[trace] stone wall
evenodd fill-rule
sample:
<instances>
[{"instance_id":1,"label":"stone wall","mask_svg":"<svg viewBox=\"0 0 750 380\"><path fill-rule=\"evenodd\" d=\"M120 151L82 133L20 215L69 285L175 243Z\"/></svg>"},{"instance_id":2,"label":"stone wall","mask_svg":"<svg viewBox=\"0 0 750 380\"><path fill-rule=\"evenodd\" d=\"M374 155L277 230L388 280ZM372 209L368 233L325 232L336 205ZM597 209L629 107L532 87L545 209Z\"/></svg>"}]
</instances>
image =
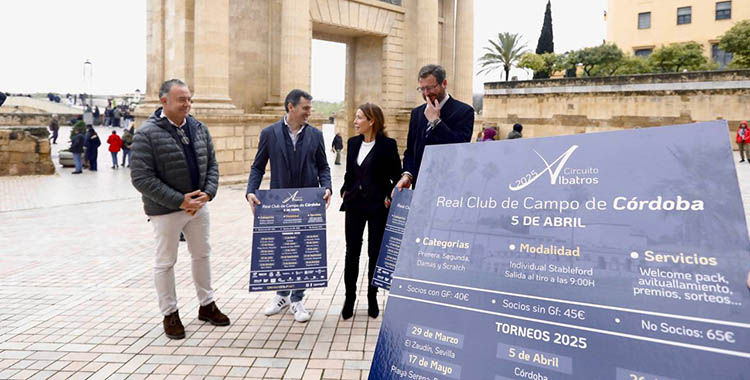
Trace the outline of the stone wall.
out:
<instances>
[{"instance_id":1,"label":"stone wall","mask_svg":"<svg viewBox=\"0 0 750 380\"><path fill-rule=\"evenodd\" d=\"M689 123L721 119L728 120L730 127L728 134L733 142L739 121L750 119L750 70L639 75L596 78L574 78L486 83L485 88L483 115L484 125L501 127L501 137L505 137L515 123L524 124L523 137L538 137Z\"/></svg>"},{"instance_id":2,"label":"stone wall","mask_svg":"<svg viewBox=\"0 0 750 380\"><path fill-rule=\"evenodd\" d=\"M48 139L49 133L45 127L4 127L0 129L0 176L17 175L46 175L55 173L55 168L50 156L50 144Z\"/></svg>"},{"instance_id":3,"label":"stone wall","mask_svg":"<svg viewBox=\"0 0 750 380\"><path fill-rule=\"evenodd\" d=\"M51 113L38 112L26 113L16 112L18 113L0 113L0 126L45 126L49 125L51 118ZM81 115L79 114L58 114L58 120L61 125L67 125L67 121Z\"/></svg>"}]
</instances>

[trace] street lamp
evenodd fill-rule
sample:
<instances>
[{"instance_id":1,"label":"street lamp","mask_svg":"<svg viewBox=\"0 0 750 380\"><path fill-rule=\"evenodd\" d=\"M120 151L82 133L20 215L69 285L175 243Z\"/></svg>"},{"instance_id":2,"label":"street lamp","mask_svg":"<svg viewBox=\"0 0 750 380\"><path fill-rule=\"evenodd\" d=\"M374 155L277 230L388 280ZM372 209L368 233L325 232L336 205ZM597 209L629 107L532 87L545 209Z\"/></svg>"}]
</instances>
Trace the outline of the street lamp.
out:
<instances>
[{"instance_id":1,"label":"street lamp","mask_svg":"<svg viewBox=\"0 0 750 380\"><path fill-rule=\"evenodd\" d=\"M87 59L83 65L83 74L84 90L84 94L88 93L92 93L93 89L92 90L93 82L93 64ZM93 101L89 98L89 94L85 96L89 99L89 103L93 108Z\"/></svg>"}]
</instances>

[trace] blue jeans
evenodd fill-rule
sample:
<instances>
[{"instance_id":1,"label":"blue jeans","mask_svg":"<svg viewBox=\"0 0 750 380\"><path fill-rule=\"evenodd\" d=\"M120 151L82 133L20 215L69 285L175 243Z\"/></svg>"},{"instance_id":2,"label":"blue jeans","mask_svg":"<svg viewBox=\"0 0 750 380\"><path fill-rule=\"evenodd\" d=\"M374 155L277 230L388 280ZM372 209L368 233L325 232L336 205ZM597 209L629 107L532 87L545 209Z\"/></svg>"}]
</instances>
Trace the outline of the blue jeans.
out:
<instances>
[{"instance_id":1,"label":"blue jeans","mask_svg":"<svg viewBox=\"0 0 750 380\"><path fill-rule=\"evenodd\" d=\"M305 289L296 289L292 291L291 292L291 302L298 302L302 300L304 296ZM290 291L277 291L277 295L284 297L286 297L290 295Z\"/></svg>"},{"instance_id":2,"label":"blue jeans","mask_svg":"<svg viewBox=\"0 0 750 380\"><path fill-rule=\"evenodd\" d=\"M73 157L75 166L75 171L77 172L81 172L82 170L82 164L81 153L73 153Z\"/></svg>"},{"instance_id":3,"label":"blue jeans","mask_svg":"<svg viewBox=\"0 0 750 380\"><path fill-rule=\"evenodd\" d=\"M111 153L112 161L112 166L115 167L119 166L117 158L118 152L109 152Z\"/></svg>"},{"instance_id":4,"label":"blue jeans","mask_svg":"<svg viewBox=\"0 0 750 380\"><path fill-rule=\"evenodd\" d=\"M124 148L122 149L123 155L122 162L122 166L124 166L126 165L126 161L128 161L130 156L130 149L126 149Z\"/></svg>"}]
</instances>

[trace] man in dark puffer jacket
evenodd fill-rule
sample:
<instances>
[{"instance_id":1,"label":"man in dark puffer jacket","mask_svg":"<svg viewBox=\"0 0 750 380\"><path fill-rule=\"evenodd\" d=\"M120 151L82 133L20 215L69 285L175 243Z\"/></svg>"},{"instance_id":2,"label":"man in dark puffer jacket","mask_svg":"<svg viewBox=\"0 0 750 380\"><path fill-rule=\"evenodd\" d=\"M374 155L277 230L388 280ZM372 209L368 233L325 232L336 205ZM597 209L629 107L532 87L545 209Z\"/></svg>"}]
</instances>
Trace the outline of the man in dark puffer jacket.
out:
<instances>
[{"instance_id":1,"label":"man in dark puffer jacket","mask_svg":"<svg viewBox=\"0 0 750 380\"><path fill-rule=\"evenodd\" d=\"M166 336L173 339L185 338L185 332L178 313L175 286L174 265L177 259L180 231L184 232L192 258L192 273L200 306L198 316L200 320L219 326L229 325L229 318L219 311L214 301L214 291L211 286L209 231L209 213L206 203L215 197L217 191L219 172L212 141L207 127L188 114L191 107L191 94L185 83L175 78L163 83L158 93L163 107L156 110L138 130L131 146L131 177L134 187L141 193L145 212L151 220L156 235L156 257L154 269L154 278L161 311L164 316L163 324Z\"/></svg>"}]
</instances>

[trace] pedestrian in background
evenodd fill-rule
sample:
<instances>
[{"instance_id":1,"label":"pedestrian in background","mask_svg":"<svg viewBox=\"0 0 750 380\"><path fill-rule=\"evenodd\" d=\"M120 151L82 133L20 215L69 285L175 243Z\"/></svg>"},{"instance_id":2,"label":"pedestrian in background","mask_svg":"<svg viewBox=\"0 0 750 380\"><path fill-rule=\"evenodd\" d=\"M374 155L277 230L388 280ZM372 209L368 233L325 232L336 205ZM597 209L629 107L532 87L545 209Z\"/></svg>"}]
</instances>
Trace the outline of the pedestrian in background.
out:
<instances>
[{"instance_id":1,"label":"pedestrian in background","mask_svg":"<svg viewBox=\"0 0 750 380\"><path fill-rule=\"evenodd\" d=\"M98 106L95 106L93 113L94 117L94 124L97 125L97 126L101 124L101 119L100 121L101 114Z\"/></svg>"},{"instance_id":2,"label":"pedestrian in background","mask_svg":"<svg viewBox=\"0 0 750 380\"><path fill-rule=\"evenodd\" d=\"M481 140L482 142L491 141L495 140L495 137L497 133L493 128L489 127L486 127L483 132L483 136Z\"/></svg>"},{"instance_id":3,"label":"pedestrian in background","mask_svg":"<svg viewBox=\"0 0 750 380\"><path fill-rule=\"evenodd\" d=\"M738 129L737 134L736 141L738 145L741 158L740 162L746 162L746 156L748 161L750 164L750 156L747 151L748 145L750 142L750 129L748 129L748 121L741 121Z\"/></svg>"},{"instance_id":4,"label":"pedestrian in background","mask_svg":"<svg viewBox=\"0 0 750 380\"><path fill-rule=\"evenodd\" d=\"M112 122L112 126L116 128L121 126L121 115L122 115L119 107L115 107L113 111L112 112L113 118Z\"/></svg>"},{"instance_id":5,"label":"pedestrian in background","mask_svg":"<svg viewBox=\"0 0 750 380\"><path fill-rule=\"evenodd\" d=\"M115 169L119 167L117 155L120 150L122 146L122 139L117 135L116 131L113 130L107 141L109 145L109 151L112 157L112 169Z\"/></svg>"},{"instance_id":6,"label":"pedestrian in background","mask_svg":"<svg viewBox=\"0 0 750 380\"><path fill-rule=\"evenodd\" d=\"M56 144L57 139L58 137L59 127L59 123L57 119L57 115L53 114L49 125L49 129L51 132L51 137L49 138L52 142L52 144Z\"/></svg>"},{"instance_id":7,"label":"pedestrian in background","mask_svg":"<svg viewBox=\"0 0 750 380\"><path fill-rule=\"evenodd\" d=\"M513 125L513 130L508 134L507 139L513 139L522 138L522 132L523 126L517 123Z\"/></svg>"},{"instance_id":8,"label":"pedestrian in background","mask_svg":"<svg viewBox=\"0 0 750 380\"><path fill-rule=\"evenodd\" d=\"M70 150L73 155L75 169L71 174L78 174L82 173L82 158L81 156L84 150L85 138L82 131L78 130L77 132L74 127L75 134L72 139L71 142Z\"/></svg>"},{"instance_id":9,"label":"pedestrian in background","mask_svg":"<svg viewBox=\"0 0 750 380\"><path fill-rule=\"evenodd\" d=\"M133 135L129 129L125 129L123 132L122 141L122 152L123 150L122 166L125 167L127 162L128 160L127 167L130 167L129 159L130 155L130 150L133 139Z\"/></svg>"},{"instance_id":10,"label":"pedestrian in background","mask_svg":"<svg viewBox=\"0 0 750 380\"><path fill-rule=\"evenodd\" d=\"M340 165L341 163L341 152L343 148L343 140L341 134L337 132L333 140L332 147L332 152L335 152L336 156L335 161L335 165Z\"/></svg>"},{"instance_id":11,"label":"pedestrian in background","mask_svg":"<svg viewBox=\"0 0 750 380\"><path fill-rule=\"evenodd\" d=\"M96 132L93 128L90 128L87 134L85 142L86 152L86 159L89 163L89 170L93 171L97 171L98 148L102 144Z\"/></svg>"}]
</instances>

